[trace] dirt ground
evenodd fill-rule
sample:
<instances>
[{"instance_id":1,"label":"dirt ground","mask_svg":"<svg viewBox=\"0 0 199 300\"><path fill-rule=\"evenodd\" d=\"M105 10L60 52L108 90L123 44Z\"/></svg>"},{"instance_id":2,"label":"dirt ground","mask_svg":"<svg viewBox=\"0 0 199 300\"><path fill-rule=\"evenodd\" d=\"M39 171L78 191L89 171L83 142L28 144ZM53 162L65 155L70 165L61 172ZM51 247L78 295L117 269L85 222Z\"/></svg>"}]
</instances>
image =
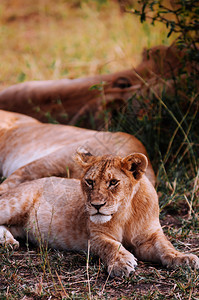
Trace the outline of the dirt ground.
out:
<instances>
[{"instance_id":1,"label":"dirt ground","mask_svg":"<svg viewBox=\"0 0 199 300\"><path fill-rule=\"evenodd\" d=\"M20 250L16 251L0 248L0 274L1 278L0 283L0 299L90 299L193 299L198 299L199 293L199 276L197 272L188 268L166 269L159 265L139 261L138 266L134 274L129 278L110 278L107 273L105 267L98 257L90 256L88 261L86 253L79 253L65 252L39 247L37 248L22 241ZM165 231L170 239L179 250L199 254L199 235L197 231L189 233L185 230L182 235L182 219L175 216L167 215L161 222Z\"/></svg>"}]
</instances>

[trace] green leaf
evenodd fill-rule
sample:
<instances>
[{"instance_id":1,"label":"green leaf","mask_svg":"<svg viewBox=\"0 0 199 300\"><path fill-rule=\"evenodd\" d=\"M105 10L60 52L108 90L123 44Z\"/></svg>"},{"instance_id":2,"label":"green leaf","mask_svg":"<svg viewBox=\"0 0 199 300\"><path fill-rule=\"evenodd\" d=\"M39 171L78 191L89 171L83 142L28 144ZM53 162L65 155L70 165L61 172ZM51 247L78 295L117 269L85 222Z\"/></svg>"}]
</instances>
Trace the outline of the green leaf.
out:
<instances>
[{"instance_id":1,"label":"green leaf","mask_svg":"<svg viewBox=\"0 0 199 300\"><path fill-rule=\"evenodd\" d=\"M18 76L17 80L19 81L17 82L23 82L26 78L26 74L23 72L21 72Z\"/></svg>"}]
</instances>

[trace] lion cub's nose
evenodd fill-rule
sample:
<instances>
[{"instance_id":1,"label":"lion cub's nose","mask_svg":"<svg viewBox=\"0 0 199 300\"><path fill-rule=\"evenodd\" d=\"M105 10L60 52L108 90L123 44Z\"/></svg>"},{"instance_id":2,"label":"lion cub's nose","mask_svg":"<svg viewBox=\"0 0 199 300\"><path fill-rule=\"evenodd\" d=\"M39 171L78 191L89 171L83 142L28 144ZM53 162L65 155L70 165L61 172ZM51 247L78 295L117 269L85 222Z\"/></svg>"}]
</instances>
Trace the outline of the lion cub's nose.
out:
<instances>
[{"instance_id":1,"label":"lion cub's nose","mask_svg":"<svg viewBox=\"0 0 199 300\"><path fill-rule=\"evenodd\" d=\"M99 211L100 208L106 204L106 202L102 204L97 204L91 203L92 206Z\"/></svg>"}]
</instances>

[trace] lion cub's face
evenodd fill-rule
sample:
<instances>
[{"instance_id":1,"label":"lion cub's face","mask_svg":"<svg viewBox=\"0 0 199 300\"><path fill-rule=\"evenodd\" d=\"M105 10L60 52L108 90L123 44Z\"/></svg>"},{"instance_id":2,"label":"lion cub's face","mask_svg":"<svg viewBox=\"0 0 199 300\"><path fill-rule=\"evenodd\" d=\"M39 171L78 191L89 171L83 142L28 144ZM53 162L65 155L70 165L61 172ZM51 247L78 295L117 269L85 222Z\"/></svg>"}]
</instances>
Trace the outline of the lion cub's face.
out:
<instances>
[{"instance_id":1,"label":"lion cub's face","mask_svg":"<svg viewBox=\"0 0 199 300\"><path fill-rule=\"evenodd\" d=\"M83 148L76 153L75 159L84 169L84 175L82 179L82 188L87 198L87 205L86 203L87 210L90 216L90 220L95 223L104 223L110 221L113 215L120 210L127 206L137 189L138 183L147 167L147 158L142 154L134 154L130 155L125 158L108 156L97 157L92 155Z\"/></svg>"}]
</instances>

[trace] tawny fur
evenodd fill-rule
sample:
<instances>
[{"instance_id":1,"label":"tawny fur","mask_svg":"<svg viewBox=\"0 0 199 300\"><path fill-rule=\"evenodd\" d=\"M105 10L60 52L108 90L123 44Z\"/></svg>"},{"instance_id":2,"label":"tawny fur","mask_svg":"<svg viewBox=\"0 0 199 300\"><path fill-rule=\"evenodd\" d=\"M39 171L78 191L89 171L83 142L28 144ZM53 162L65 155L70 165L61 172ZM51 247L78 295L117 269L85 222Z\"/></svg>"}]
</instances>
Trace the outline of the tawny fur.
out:
<instances>
[{"instance_id":1,"label":"tawny fur","mask_svg":"<svg viewBox=\"0 0 199 300\"><path fill-rule=\"evenodd\" d=\"M53 175L65 177L80 178L82 174L81 168L76 165L72 159L76 149L81 146L91 149L94 154L98 155L109 154L125 156L133 152L140 152L147 155L146 150L140 141L133 136L128 134L119 132L115 133L90 130L65 125L43 124L33 118L20 114L8 112L0 110L0 175L8 177L0 186L0 195L22 182ZM155 176L150 162L146 173L151 182L155 185Z\"/></svg>"},{"instance_id":2,"label":"tawny fur","mask_svg":"<svg viewBox=\"0 0 199 300\"><path fill-rule=\"evenodd\" d=\"M28 183L24 183L0 197L0 235L0 243L12 245L18 247L17 237L27 237L36 244L47 243L50 247L71 250L87 250L89 239L92 252L100 256L106 265L111 276L117 276L128 275L133 272L137 264L136 258L148 261L159 262L168 267L187 264L194 268L199 268L199 258L192 254L185 254L178 252L166 238L159 223L159 211L157 194L151 183L145 175L147 164L146 156L138 153L129 155L124 158L108 155L100 157L93 156L84 150L79 150L74 159L83 169L84 174L81 180L51 177L39 179Z\"/></svg>"}]
</instances>

